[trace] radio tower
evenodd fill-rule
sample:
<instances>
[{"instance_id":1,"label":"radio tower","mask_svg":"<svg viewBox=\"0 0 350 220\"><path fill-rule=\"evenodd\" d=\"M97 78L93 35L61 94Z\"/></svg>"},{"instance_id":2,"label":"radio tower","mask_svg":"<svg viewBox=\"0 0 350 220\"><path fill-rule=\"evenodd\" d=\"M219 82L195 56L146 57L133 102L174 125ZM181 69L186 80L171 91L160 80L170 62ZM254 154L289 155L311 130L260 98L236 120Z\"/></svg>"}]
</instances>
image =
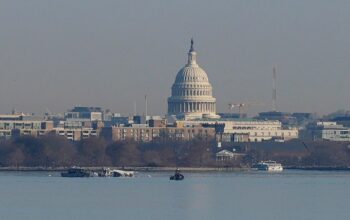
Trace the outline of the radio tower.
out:
<instances>
[{"instance_id":1,"label":"radio tower","mask_svg":"<svg viewBox=\"0 0 350 220\"><path fill-rule=\"evenodd\" d=\"M277 97L276 81L276 69L277 68L273 67L273 83L272 98L272 111L276 111L277 109L276 105Z\"/></svg>"}]
</instances>

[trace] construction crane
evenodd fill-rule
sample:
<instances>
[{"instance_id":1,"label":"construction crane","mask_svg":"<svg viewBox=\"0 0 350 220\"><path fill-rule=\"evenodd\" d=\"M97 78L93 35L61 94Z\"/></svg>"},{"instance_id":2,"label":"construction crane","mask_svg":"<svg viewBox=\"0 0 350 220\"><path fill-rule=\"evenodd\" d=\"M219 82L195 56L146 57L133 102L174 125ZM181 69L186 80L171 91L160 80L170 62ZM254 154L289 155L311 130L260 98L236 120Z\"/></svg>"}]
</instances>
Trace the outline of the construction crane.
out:
<instances>
[{"instance_id":1,"label":"construction crane","mask_svg":"<svg viewBox=\"0 0 350 220\"><path fill-rule=\"evenodd\" d=\"M229 103L228 105L230 110L235 109L239 108L238 109L240 119L241 118L243 118L243 116L245 113L245 109L249 106L259 106L264 105L263 103L249 102L242 102L238 103Z\"/></svg>"}]
</instances>

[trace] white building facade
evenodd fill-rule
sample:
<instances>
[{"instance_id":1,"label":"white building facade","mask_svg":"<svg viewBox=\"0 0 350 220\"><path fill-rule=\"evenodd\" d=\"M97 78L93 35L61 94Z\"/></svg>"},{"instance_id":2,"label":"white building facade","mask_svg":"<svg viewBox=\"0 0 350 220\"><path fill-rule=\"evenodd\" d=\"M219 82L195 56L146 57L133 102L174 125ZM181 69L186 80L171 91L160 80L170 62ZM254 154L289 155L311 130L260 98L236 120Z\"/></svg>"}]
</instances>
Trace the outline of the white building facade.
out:
<instances>
[{"instance_id":1,"label":"white building facade","mask_svg":"<svg viewBox=\"0 0 350 220\"><path fill-rule=\"evenodd\" d=\"M235 142L233 141L242 142L246 141L251 142L258 142L270 140L282 141L287 140L298 138L298 129L294 128L288 129L283 128L280 121L264 120L242 119L236 119L226 120L224 119L208 120L202 119L204 120L195 120L181 121L184 127L190 126L207 125L218 126L222 125L224 129L219 132L219 137L220 141L227 142ZM247 136L246 139L239 140L238 135Z\"/></svg>"}]
</instances>

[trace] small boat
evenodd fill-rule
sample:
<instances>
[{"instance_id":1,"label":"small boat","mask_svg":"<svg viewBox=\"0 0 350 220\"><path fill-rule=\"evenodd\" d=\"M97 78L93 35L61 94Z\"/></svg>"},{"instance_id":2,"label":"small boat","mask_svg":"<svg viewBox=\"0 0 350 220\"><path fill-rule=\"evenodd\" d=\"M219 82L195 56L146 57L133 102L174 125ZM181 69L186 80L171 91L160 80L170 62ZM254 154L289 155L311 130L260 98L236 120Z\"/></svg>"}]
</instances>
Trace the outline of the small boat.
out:
<instances>
[{"instance_id":1,"label":"small boat","mask_svg":"<svg viewBox=\"0 0 350 220\"><path fill-rule=\"evenodd\" d=\"M270 161L262 161L255 166L256 169L257 167L257 170L269 171L274 172L278 172L283 171L283 168L281 164L276 162L277 161L273 161L269 160Z\"/></svg>"},{"instance_id":2,"label":"small boat","mask_svg":"<svg viewBox=\"0 0 350 220\"><path fill-rule=\"evenodd\" d=\"M170 180L178 180L176 181L180 180L183 180L184 178L185 177L181 174L179 169L176 169L176 170L174 175L170 177Z\"/></svg>"},{"instance_id":3,"label":"small boat","mask_svg":"<svg viewBox=\"0 0 350 220\"><path fill-rule=\"evenodd\" d=\"M62 172L61 175L63 177L92 177L97 176L97 173L94 172L90 170L82 168L76 167L72 167L67 170L67 172Z\"/></svg>"}]
</instances>

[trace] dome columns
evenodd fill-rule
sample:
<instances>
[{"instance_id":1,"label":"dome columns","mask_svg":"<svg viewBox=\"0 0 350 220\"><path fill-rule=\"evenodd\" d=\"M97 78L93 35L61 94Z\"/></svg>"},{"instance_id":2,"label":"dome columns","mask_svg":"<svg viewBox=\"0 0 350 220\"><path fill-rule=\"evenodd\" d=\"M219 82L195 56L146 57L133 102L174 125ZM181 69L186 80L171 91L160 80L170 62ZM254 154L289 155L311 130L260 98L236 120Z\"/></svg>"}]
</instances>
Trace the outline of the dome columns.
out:
<instances>
[{"instance_id":1,"label":"dome columns","mask_svg":"<svg viewBox=\"0 0 350 220\"><path fill-rule=\"evenodd\" d=\"M191 102L175 102L169 103L169 113L177 114L177 113L181 112L186 114L189 113L215 113L215 102L193 102L189 101Z\"/></svg>"}]
</instances>

